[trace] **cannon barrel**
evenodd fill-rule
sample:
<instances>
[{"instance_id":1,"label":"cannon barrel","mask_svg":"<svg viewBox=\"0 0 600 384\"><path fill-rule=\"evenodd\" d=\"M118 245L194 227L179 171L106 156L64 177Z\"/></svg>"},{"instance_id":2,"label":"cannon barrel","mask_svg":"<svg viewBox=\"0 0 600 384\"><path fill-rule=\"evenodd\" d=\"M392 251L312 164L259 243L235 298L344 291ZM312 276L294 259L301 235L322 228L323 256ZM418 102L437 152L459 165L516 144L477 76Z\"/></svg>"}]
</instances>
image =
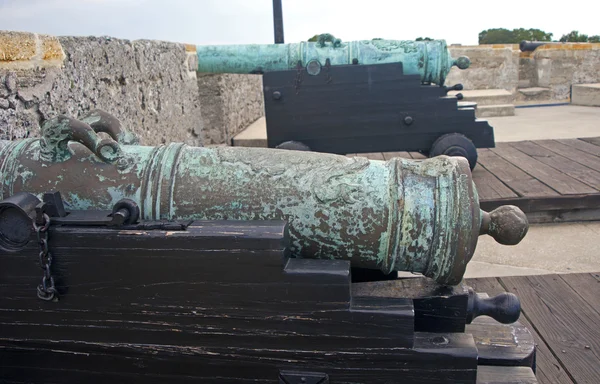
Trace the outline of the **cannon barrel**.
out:
<instances>
[{"instance_id":1,"label":"cannon barrel","mask_svg":"<svg viewBox=\"0 0 600 384\"><path fill-rule=\"evenodd\" d=\"M40 196L47 191L60 191L67 209L109 209L122 198L132 199L139 205L142 219L288 220L292 256L304 258L330 258L350 260L353 266L382 270L387 273L397 270L419 272L444 284L458 284L473 254L479 234L489 234L504 244L517 244L527 231L527 219L517 207L501 207L489 214L480 210L477 194L466 159L446 156L420 161L395 158L385 162L330 154L260 148L218 147L214 148L192 147L179 143L155 147L126 144L127 135L107 128L100 119L88 116L83 120L96 122L93 126L63 115L43 123L41 138L16 141L0 141L0 176L3 180L0 201L22 191ZM112 138L101 138L96 132L106 132Z\"/></svg>"},{"instance_id":2,"label":"cannon barrel","mask_svg":"<svg viewBox=\"0 0 600 384\"><path fill-rule=\"evenodd\" d=\"M519 45L520 51L525 52L530 52L543 45L554 44L561 44L556 42L542 41L530 41L522 40Z\"/></svg>"},{"instance_id":3,"label":"cannon barrel","mask_svg":"<svg viewBox=\"0 0 600 384\"><path fill-rule=\"evenodd\" d=\"M321 66L332 65L402 63L405 75L421 75L421 81L443 85L452 65L465 70L470 64L469 58L463 56L456 59L452 58L444 40L424 41L375 40L343 42L330 37L331 42L305 42L286 44L243 45L197 46L198 64L198 71L206 73L256 73L294 69L300 66L316 65Z\"/></svg>"}]
</instances>

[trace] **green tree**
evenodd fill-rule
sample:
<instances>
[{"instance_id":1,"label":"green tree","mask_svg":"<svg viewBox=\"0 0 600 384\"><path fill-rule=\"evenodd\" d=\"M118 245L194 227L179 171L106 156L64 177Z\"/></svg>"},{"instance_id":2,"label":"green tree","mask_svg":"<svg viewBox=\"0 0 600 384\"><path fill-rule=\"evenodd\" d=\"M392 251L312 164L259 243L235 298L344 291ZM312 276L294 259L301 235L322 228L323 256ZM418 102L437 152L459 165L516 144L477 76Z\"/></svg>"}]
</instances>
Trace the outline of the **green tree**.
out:
<instances>
[{"instance_id":1,"label":"green tree","mask_svg":"<svg viewBox=\"0 0 600 384\"><path fill-rule=\"evenodd\" d=\"M319 38L320 34L317 34L315 35L309 39L308 38L308 42L317 42L318 38Z\"/></svg>"},{"instance_id":2,"label":"green tree","mask_svg":"<svg viewBox=\"0 0 600 384\"><path fill-rule=\"evenodd\" d=\"M415 40L418 41L432 41L435 40L428 37L422 38L423 37L419 37Z\"/></svg>"},{"instance_id":3,"label":"green tree","mask_svg":"<svg viewBox=\"0 0 600 384\"><path fill-rule=\"evenodd\" d=\"M521 28L510 30L503 28L496 28L485 30L479 33L479 44L517 44L524 40L535 41L551 41L553 33L547 33L538 29L527 29Z\"/></svg>"},{"instance_id":4,"label":"green tree","mask_svg":"<svg viewBox=\"0 0 600 384\"><path fill-rule=\"evenodd\" d=\"M512 32L506 29L502 28L491 29L485 30L479 33L479 44L492 44L513 43L513 36Z\"/></svg>"},{"instance_id":5,"label":"green tree","mask_svg":"<svg viewBox=\"0 0 600 384\"><path fill-rule=\"evenodd\" d=\"M588 42L588 35L583 34L579 34L579 32L575 30L567 34L562 36L560 39L560 42Z\"/></svg>"},{"instance_id":6,"label":"green tree","mask_svg":"<svg viewBox=\"0 0 600 384\"><path fill-rule=\"evenodd\" d=\"M600 43L600 35L593 35L595 36L591 36L588 38L588 42L593 43Z\"/></svg>"},{"instance_id":7,"label":"green tree","mask_svg":"<svg viewBox=\"0 0 600 384\"><path fill-rule=\"evenodd\" d=\"M531 41L551 41L553 33L547 33L541 30L537 29L527 29L520 28L518 29L513 29L512 34L513 32L514 43L519 43L524 40Z\"/></svg>"}]
</instances>

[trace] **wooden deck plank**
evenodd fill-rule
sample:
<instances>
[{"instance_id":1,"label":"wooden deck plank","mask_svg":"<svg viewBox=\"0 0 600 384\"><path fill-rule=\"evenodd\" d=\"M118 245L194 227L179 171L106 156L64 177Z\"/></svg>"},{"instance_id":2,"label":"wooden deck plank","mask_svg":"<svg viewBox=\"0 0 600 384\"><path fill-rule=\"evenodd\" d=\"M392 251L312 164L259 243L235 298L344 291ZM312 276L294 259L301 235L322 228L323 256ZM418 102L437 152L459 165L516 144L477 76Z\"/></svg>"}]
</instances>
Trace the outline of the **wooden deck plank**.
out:
<instances>
[{"instance_id":1,"label":"wooden deck plank","mask_svg":"<svg viewBox=\"0 0 600 384\"><path fill-rule=\"evenodd\" d=\"M558 192L562 195L576 194L597 193L597 190L584 184L565 174L560 172L553 168L516 149L510 145L505 143L499 143L492 151L522 170Z\"/></svg>"},{"instance_id":2,"label":"wooden deck plank","mask_svg":"<svg viewBox=\"0 0 600 384\"><path fill-rule=\"evenodd\" d=\"M519 194L520 196L529 197L552 196L558 196L560 194L530 175L526 173L495 153L490 150L480 150L478 158L478 163L485 168L499 179L512 190Z\"/></svg>"},{"instance_id":3,"label":"wooden deck plank","mask_svg":"<svg viewBox=\"0 0 600 384\"><path fill-rule=\"evenodd\" d=\"M384 152L383 154L383 158L384 156L385 160L389 160L392 158L399 157L401 158L412 159L409 152L403 151L405 152Z\"/></svg>"},{"instance_id":4,"label":"wooden deck plank","mask_svg":"<svg viewBox=\"0 0 600 384\"><path fill-rule=\"evenodd\" d=\"M577 149L584 152L600 157L600 141L598 146L584 141L579 139L559 139L555 141L560 142L560 143Z\"/></svg>"},{"instance_id":5,"label":"wooden deck plank","mask_svg":"<svg viewBox=\"0 0 600 384\"><path fill-rule=\"evenodd\" d=\"M600 314L584 300L563 280L557 275L542 275L540 276L508 277L499 278L500 282L510 291L518 295L521 301L524 315L534 325L536 330L546 343L570 376L577 383L600 383L600 326Z\"/></svg>"},{"instance_id":6,"label":"wooden deck plank","mask_svg":"<svg viewBox=\"0 0 600 384\"><path fill-rule=\"evenodd\" d=\"M600 191L600 172L596 171L568 158L554 152L531 141L524 141L520 142L510 143L511 146L541 162L589 186L597 191Z\"/></svg>"},{"instance_id":7,"label":"wooden deck plank","mask_svg":"<svg viewBox=\"0 0 600 384\"><path fill-rule=\"evenodd\" d=\"M530 368L524 367L485 366L478 366L478 368L476 384L496 384L500 383L505 384L537 384L542 382L538 381Z\"/></svg>"},{"instance_id":8,"label":"wooden deck plank","mask_svg":"<svg viewBox=\"0 0 600 384\"><path fill-rule=\"evenodd\" d=\"M421 153L419 152L410 152L411 157L414 159L426 159L427 157Z\"/></svg>"},{"instance_id":9,"label":"wooden deck plank","mask_svg":"<svg viewBox=\"0 0 600 384\"><path fill-rule=\"evenodd\" d=\"M509 198L515 198L519 196L504 184L494 175L485 168L481 166L476 166L472 172L473 179L475 183L480 201L485 200L489 200Z\"/></svg>"},{"instance_id":10,"label":"wooden deck plank","mask_svg":"<svg viewBox=\"0 0 600 384\"><path fill-rule=\"evenodd\" d=\"M376 153L361 153L357 154L357 156L362 157L366 157L367 159L374 160L385 160L383 153L379 152L374 152Z\"/></svg>"},{"instance_id":11,"label":"wooden deck plank","mask_svg":"<svg viewBox=\"0 0 600 384\"><path fill-rule=\"evenodd\" d=\"M560 363L546 344L525 316L522 314L519 321L529 329L535 339L537 347L536 354L536 375L540 384L574 384ZM497 278L475 278L473 279L466 279L466 283L479 293L488 293L491 297L506 291ZM522 307L524 313L527 308Z\"/></svg>"},{"instance_id":12,"label":"wooden deck plank","mask_svg":"<svg viewBox=\"0 0 600 384\"><path fill-rule=\"evenodd\" d=\"M576 274L569 274L559 275L561 279L562 279L593 308L600 314L600 273L578 273Z\"/></svg>"},{"instance_id":13,"label":"wooden deck plank","mask_svg":"<svg viewBox=\"0 0 600 384\"><path fill-rule=\"evenodd\" d=\"M582 138L578 139L594 145L599 146L600 146L600 137L594 137L590 138Z\"/></svg>"},{"instance_id":14,"label":"wooden deck plank","mask_svg":"<svg viewBox=\"0 0 600 384\"><path fill-rule=\"evenodd\" d=\"M554 140L540 140L535 143L554 152L558 154L568 158L594 170L600 169L600 157L584 152Z\"/></svg>"}]
</instances>

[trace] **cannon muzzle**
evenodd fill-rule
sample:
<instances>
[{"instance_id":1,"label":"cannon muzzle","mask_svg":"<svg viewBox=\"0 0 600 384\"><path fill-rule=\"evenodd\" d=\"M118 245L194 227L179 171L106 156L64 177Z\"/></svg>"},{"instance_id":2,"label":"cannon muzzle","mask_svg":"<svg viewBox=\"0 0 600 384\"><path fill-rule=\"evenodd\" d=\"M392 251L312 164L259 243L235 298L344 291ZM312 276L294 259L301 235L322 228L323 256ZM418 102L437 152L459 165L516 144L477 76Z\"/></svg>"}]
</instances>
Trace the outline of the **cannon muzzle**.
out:
<instances>
[{"instance_id":1,"label":"cannon muzzle","mask_svg":"<svg viewBox=\"0 0 600 384\"><path fill-rule=\"evenodd\" d=\"M357 267L380 269L384 272L399 271L419 272L443 284L458 284L473 254L480 234L490 234L502 244L516 244L526 235L528 224L525 216L517 207L502 207L489 214L481 210L467 159L442 156L421 161L395 158L385 162L330 154L257 148L222 147L212 148L191 147L180 143L154 147L127 144L131 139L110 129L111 119L92 125L62 115L43 124L41 138L16 141L0 141L0 176L3 181L0 201L20 192L28 192L40 197L47 191L60 191L67 209L110 209L122 199L129 199L138 204L141 218L151 220L181 219L218 220L286 220L289 224L292 256L302 258L346 259ZM82 120L98 122L94 116L103 114L96 111ZM109 138L98 137L100 131L109 133Z\"/></svg>"}]
</instances>

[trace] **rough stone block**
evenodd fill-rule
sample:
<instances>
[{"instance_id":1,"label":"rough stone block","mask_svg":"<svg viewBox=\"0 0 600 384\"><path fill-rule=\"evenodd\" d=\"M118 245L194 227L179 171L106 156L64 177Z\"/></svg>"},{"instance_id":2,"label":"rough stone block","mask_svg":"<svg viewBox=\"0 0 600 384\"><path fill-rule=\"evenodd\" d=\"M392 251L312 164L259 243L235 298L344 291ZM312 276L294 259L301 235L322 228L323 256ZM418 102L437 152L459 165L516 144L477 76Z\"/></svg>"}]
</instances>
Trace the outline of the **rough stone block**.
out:
<instances>
[{"instance_id":1,"label":"rough stone block","mask_svg":"<svg viewBox=\"0 0 600 384\"><path fill-rule=\"evenodd\" d=\"M551 98L554 100L564 100L569 98L572 84L592 84L600 82L600 44L578 43L572 44L548 45L540 47L534 51L533 56L535 60L537 81L535 86L551 89Z\"/></svg>"},{"instance_id":2,"label":"rough stone block","mask_svg":"<svg viewBox=\"0 0 600 384\"><path fill-rule=\"evenodd\" d=\"M514 116L514 112L515 108L513 104L506 104L504 105L491 105L479 106L476 111L477 118L493 117L506 116Z\"/></svg>"},{"instance_id":3,"label":"rough stone block","mask_svg":"<svg viewBox=\"0 0 600 384\"><path fill-rule=\"evenodd\" d=\"M214 144L230 144L234 136L245 129L264 114L264 105L262 83L262 76L258 75L224 74L198 74L198 85L202 107L202 119L204 128L203 137L205 145Z\"/></svg>"},{"instance_id":4,"label":"rough stone block","mask_svg":"<svg viewBox=\"0 0 600 384\"><path fill-rule=\"evenodd\" d=\"M59 41L56 37L25 32L4 31L0 31L0 69L12 69L16 70L28 69L36 67L60 67L65 57L65 54Z\"/></svg>"},{"instance_id":5,"label":"rough stone block","mask_svg":"<svg viewBox=\"0 0 600 384\"><path fill-rule=\"evenodd\" d=\"M593 106L600 107L600 82L595 84L577 84L572 86L572 93L571 100L572 104L576 105L589 106Z\"/></svg>"},{"instance_id":6,"label":"rough stone block","mask_svg":"<svg viewBox=\"0 0 600 384\"><path fill-rule=\"evenodd\" d=\"M446 85L463 84L465 90L490 89L504 89L510 92L514 92L517 87L519 79L519 48L515 45L481 45L474 46L449 47L452 57L467 56L471 59L471 65L468 69L463 70L453 67L446 80Z\"/></svg>"},{"instance_id":7,"label":"rough stone block","mask_svg":"<svg viewBox=\"0 0 600 384\"><path fill-rule=\"evenodd\" d=\"M476 102L480 106L490 105L507 104L511 104L514 98L512 93L504 89L483 89L479 90L452 91L447 94L451 95L455 95L460 92L463 96L463 101L467 101Z\"/></svg>"},{"instance_id":8,"label":"rough stone block","mask_svg":"<svg viewBox=\"0 0 600 384\"><path fill-rule=\"evenodd\" d=\"M550 101L552 98L552 94L550 88L536 87L531 87L527 88L519 88L516 97L516 101L526 104L532 102L541 102Z\"/></svg>"},{"instance_id":9,"label":"rough stone block","mask_svg":"<svg viewBox=\"0 0 600 384\"><path fill-rule=\"evenodd\" d=\"M188 67L188 55L184 44L142 40L133 41L103 37L55 37L25 33L1 32L0 37L0 49L11 52L9 57L18 60L0 61L0 139L15 139L38 136L42 122L62 113L76 118L93 109L100 108L116 116L123 124L124 128L136 134L143 145L158 145L169 142L184 142L191 145L202 145L200 105L195 68L190 71ZM36 50L32 56L31 46Z\"/></svg>"}]
</instances>

